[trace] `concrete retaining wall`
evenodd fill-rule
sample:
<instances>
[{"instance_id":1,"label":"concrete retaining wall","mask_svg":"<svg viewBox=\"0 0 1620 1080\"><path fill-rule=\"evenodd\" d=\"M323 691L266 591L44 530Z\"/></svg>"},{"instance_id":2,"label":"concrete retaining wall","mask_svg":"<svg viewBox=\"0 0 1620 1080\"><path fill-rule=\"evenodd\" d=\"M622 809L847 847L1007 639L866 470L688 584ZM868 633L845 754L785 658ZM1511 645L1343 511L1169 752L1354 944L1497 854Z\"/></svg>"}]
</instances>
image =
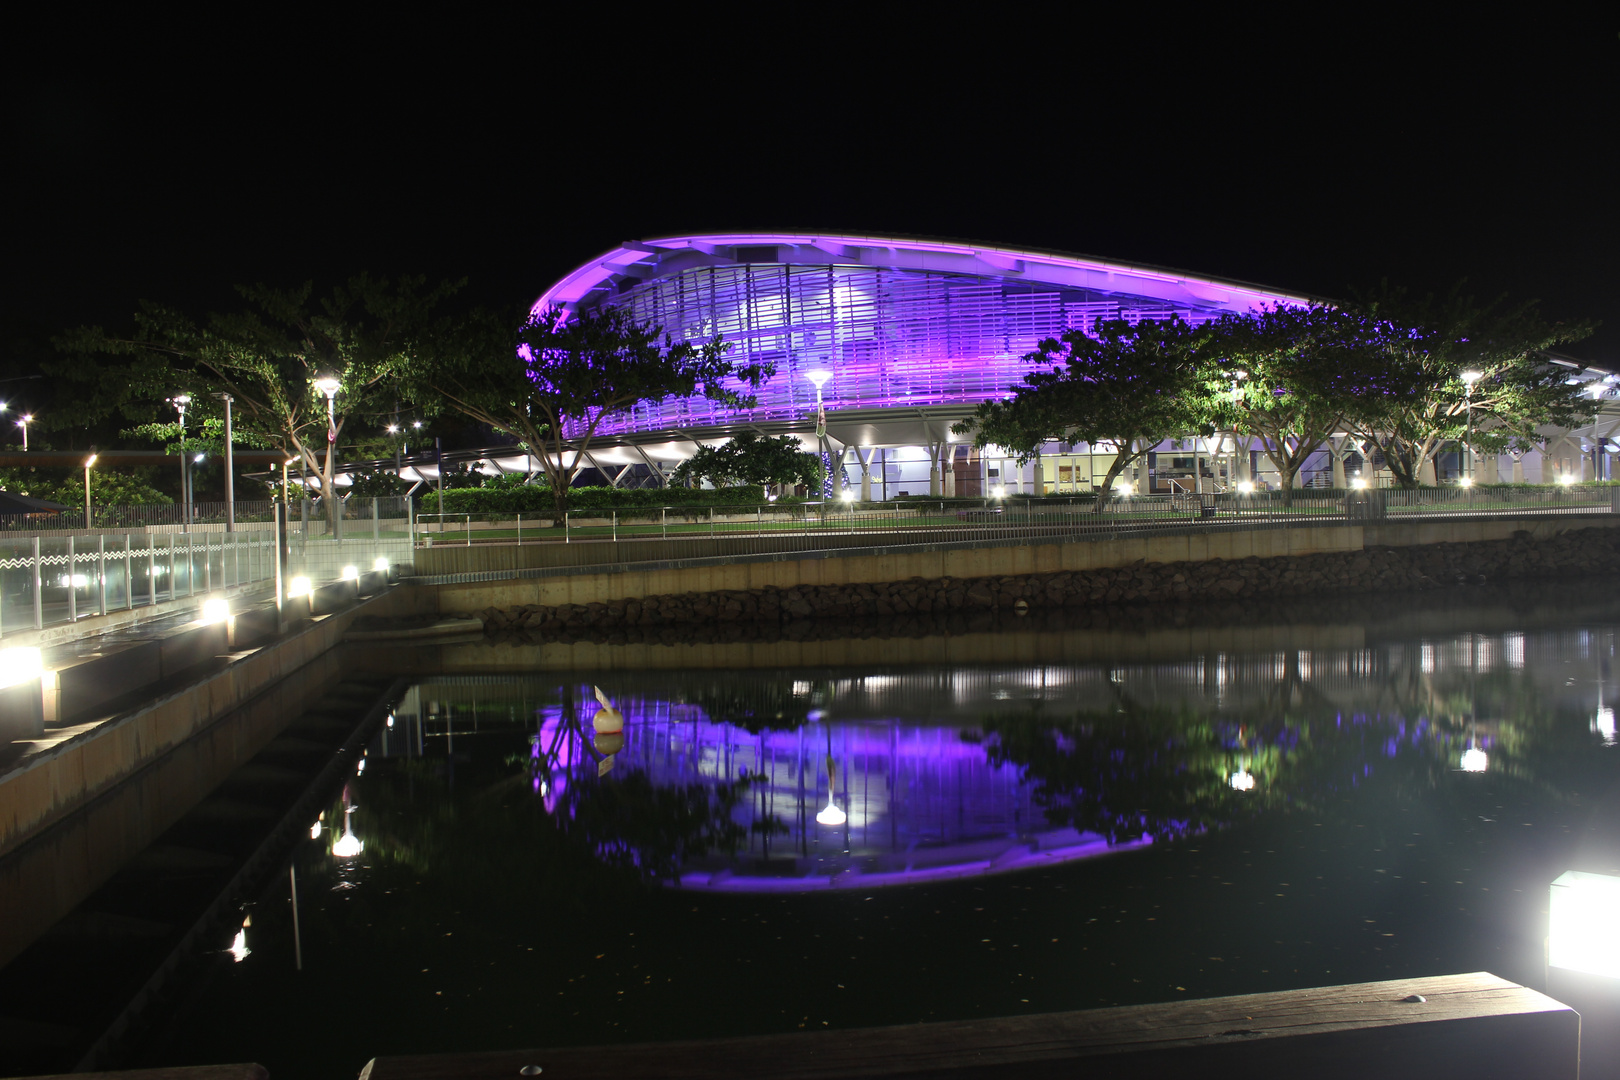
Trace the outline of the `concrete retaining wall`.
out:
<instances>
[{"instance_id":1,"label":"concrete retaining wall","mask_svg":"<svg viewBox=\"0 0 1620 1080\"><path fill-rule=\"evenodd\" d=\"M958 579L1104 569L1147 563L1200 562L1361 551L1365 548L1506 539L1521 531L1542 540L1576 528L1620 527L1620 517L1605 514L1401 523L1312 525L1246 530L1191 529L1145 535L1086 537L1050 543L979 543L771 555L639 565L562 569L539 576L513 576L490 581L431 585L440 614L472 615L494 607L578 605L681 594L949 578ZM494 571L493 562L523 560L530 548L434 549L434 562L418 561L419 574ZM461 563L450 557L454 550L462 553Z\"/></svg>"}]
</instances>

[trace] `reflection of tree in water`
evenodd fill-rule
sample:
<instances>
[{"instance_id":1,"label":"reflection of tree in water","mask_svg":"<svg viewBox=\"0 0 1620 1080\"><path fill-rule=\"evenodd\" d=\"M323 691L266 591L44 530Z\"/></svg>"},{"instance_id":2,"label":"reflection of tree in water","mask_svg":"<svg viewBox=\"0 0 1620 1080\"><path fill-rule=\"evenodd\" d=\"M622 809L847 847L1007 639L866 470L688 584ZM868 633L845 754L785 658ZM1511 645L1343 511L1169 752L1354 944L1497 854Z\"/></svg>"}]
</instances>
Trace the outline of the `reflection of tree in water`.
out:
<instances>
[{"instance_id":1,"label":"reflection of tree in water","mask_svg":"<svg viewBox=\"0 0 1620 1080\"><path fill-rule=\"evenodd\" d=\"M831 694L830 684L825 680L786 680L779 677L746 678L734 675L723 679L695 679L682 686L679 697L681 702L699 707L712 722L729 724L754 734L769 730L793 730L803 725L814 713L825 708Z\"/></svg>"},{"instance_id":2,"label":"reflection of tree in water","mask_svg":"<svg viewBox=\"0 0 1620 1080\"><path fill-rule=\"evenodd\" d=\"M991 762L1018 765L1050 822L1100 834L1114 844L1148 837L1165 841L1268 812L1320 807L1370 784L1432 786L1445 770L1448 745L1443 733L1423 717L1411 722L1399 715L1342 712L1287 670L1270 693L1238 713L1200 711L1191 705L1146 706L1116 689L1112 706L1053 718L1038 708L986 718L981 727Z\"/></svg>"}]
</instances>

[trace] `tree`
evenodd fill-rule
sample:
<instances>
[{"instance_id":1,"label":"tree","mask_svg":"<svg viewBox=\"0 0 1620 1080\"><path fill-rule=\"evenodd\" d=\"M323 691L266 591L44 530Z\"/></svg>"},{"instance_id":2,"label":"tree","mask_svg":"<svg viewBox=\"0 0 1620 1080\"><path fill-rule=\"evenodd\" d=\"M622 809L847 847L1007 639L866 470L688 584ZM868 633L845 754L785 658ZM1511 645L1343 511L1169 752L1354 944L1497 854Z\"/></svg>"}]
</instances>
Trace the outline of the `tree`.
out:
<instances>
[{"instance_id":1,"label":"tree","mask_svg":"<svg viewBox=\"0 0 1620 1080\"><path fill-rule=\"evenodd\" d=\"M797 438L787 435L772 438L763 436L752 430L744 430L721 445L701 447L696 454L678 467L671 478L679 483L706 478L718 488L742 485L801 484L812 490L819 490L824 471L819 455L803 451Z\"/></svg>"},{"instance_id":2,"label":"tree","mask_svg":"<svg viewBox=\"0 0 1620 1080\"><path fill-rule=\"evenodd\" d=\"M1209 396L1217 407L1217 424L1263 440L1280 475L1285 500L1290 498L1298 471L1343 424L1347 412L1379 382L1377 369L1370 373L1357 360L1362 358L1359 318L1331 305L1313 304L1306 307L1272 307L1224 316L1209 328Z\"/></svg>"},{"instance_id":3,"label":"tree","mask_svg":"<svg viewBox=\"0 0 1620 1080\"><path fill-rule=\"evenodd\" d=\"M1481 307L1458 286L1445 299L1417 298L1387 285L1358 299L1353 309L1362 322L1359 351L1362 368L1383 372L1383 382L1361 390L1347 418L1359 437L1379 447L1398 485L1415 489L1424 479L1425 467L1444 443L1465 438L1471 413L1474 445L1492 450L1522 449L1537 441L1537 426L1575 427L1597 408L1569 378L1569 370L1549 363L1546 351L1588 337L1596 327L1591 323L1547 323L1540 318L1534 301L1508 307L1502 298ZM1463 372L1479 373L1471 392Z\"/></svg>"},{"instance_id":4,"label":"tree","mask_svg":"<svg viewBox=\"0 0 1620 1080\"><path fill-rule=\"evenodd\" d=\"M737 365L725 358L730 346L718 336L700 343L660 340L661 327L637 323L626 313L613 309L571 316L559 308L531 314L513 335L496 316L483 313L464 324L459 346L407 366L407 392L427 409L441 403L515 438L537 459L551 487L558 523L566 510L569 486L583 463L602 422L639 404L698 394L734 408L751 408L757 399L749 393L775 372L771 364Z\"/></svg>"},{"instance_id":5,"label":"tree","mask_svg":"<svg viewBox=\"0 0 1620 1080\"><path fill-rule=\"evenodd\" d=\"M1205 333L1174 317L1166 320L1144 319L1134 325L1126 320L1098 321L1093 335L1077 329L1044 342L1024 359L1036 367L1006 401L981 403L972 419L955 426L957 433L974 434L976 446L999 446L1013 452L1022 465L1035 457L1043 443L1056 438L1076 437L1088 443L1110 443L1117 449L1095 506L1103 511L1120 473L1164 439L1193 430L1210 430L1211 401L1200 348Z\"/></svg>"},{"instance_id":6,"label":"tree","mask_svg":"<svg viewBox=\"0 0 1620 1080\"><path fill-rule=\"evenodd\" d=\"M407 361L417 362L439 347L446 324L437 309L461 287L447 282L429 290L423 278L404 277L395 283L361 274L314 302L312 283L288 291L261 285L237 288L249 307L231 314L212 314L199 321L171 308L144 302L129 336L110 335L98 328L82 328L58 339L58 348L79 355L109 354L133 358L123 384L128 394L158 402L183 390L193 397L187 424L202 425L218 420L223 408L216 396L227 392L233 399L234 436L237 442L275 447L302 460L306 470L320 477L322 493L332 493L338 443L351 419L385 411L384 396ZM315 384L326 378L338 383L329 417L327 397Z\"/></svg>"}]
</instances>

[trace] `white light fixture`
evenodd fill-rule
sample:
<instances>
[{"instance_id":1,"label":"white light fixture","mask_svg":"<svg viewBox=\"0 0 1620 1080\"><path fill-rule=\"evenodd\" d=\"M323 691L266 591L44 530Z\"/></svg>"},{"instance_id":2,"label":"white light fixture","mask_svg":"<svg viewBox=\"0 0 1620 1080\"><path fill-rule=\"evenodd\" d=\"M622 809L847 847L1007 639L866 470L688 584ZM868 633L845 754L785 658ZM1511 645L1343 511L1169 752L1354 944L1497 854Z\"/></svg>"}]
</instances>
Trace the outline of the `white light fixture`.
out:
<instances>
[{"instance_id":1,"label":"white light fixture","mask_svg":"<svg viewBox=\"0 0 1620 1080\"><path fill-rule=\"evenodd\" d=\"M1256 489L1253 482L1245 480L1239 482L1237 486L1238 490L1241 494L1253 494Z\"/></svg>"},{"instance_id":2,"label":"white light fixture","mask_svg":"<svg viewBox=\"0 0 1620 1080\"><path fill-rule=\"evenodd\" d=\"M1229 779L1230 786L1235 790L1245 792L1252 790L1256 783L1255 777L1244 768L1240 767L1239 771L1234 772Z\"/></svg>"},{"instance_id":3,"label":"white light fixture","mask_svg":"<svg viewBox=\"0 0 1620 1080\"><path fill-rule=\"evenodd\" d=\"M1473 370L1461 372L1459 377L1469 388L1483 377L1483 373Z\"/></svg>"},{"instance_id":4,"label":"white light fixture","mask_svg":"<svg viewBox=\"0 0 1620 1080\"><path fill-rule=\"evenodd\" d=\"M317 839L321 836L323 829L323 822L318 820L310 826L310 835L311 839Z\"/></svg>"},{"instance_id":5,"label":"white light fixture","mask_svg":"<svg viewBox=\"0 0 1620 1080\"><path fill-rule=\"evenodd\" d=\"M1464 476L1458 479L1457 483L1459 487L1468 488L1472 486L1473 482L1472 478Z\"/></svg>"},{"instance_id":6,"label":"white light fixture","mask_svg":"<svg viewBox=\"0 0 1620 1080\"><path fill-rule=\"evenodd\" d=\"M849 488L845 488L840 497L844 502L854 502L857 497L855 491Z\"/></svg>"},{"instance_id":7,"label":"white light fixture","mask_svg":"<svg viewBox=\"0 0 1620 1080\"><path fill-rule=\"evenodd\" d=\"M1558 478L1558 484L1566 487L1574 485L1577 481L1576 477L1572 474L1568 473L1563 473Z\"/></svg>"},{"instance_id":8,"label":"white light fixture","mask_svg":"<svg viewBox=\"0 0 1620 1080\"><path fill-rule=\"evenodd\" d=\"M389 560L385 557L378 557L375 561L373 567L373 571L386 573L390 568Z\"/></svg>"},{"instance_id":9,"label":"white light fixture","mask_svg":"<svg viewBox=\"0 0 1620 1080\"><path fill-rule=\"evenodd\" d=\"M245 935L245 927L238 930L228 951L233 957L234 962L242 962L251 952L247 945Z\"/></svg>"},{"instance_id":10,"label":"white light fixture","mask_svg":"<svg viewBox=\"0 0 1620 1080\"><path fill-rule=\"evenodd\" d=\"M0 688L14 686L43 676L42 655L40 649L33 647L8 647L0 650Z\"/></svg>"},{"instance_id":11,"label":"white light fixture","mask_svg":"<svg viewBox=\"0 0 1620 1080\"><path fill-rule=\"evenodd\" d=\"M231 613L228 601L224 597L216 596L207 599L202 606L201 613L201 620L206 623L217 623L224 622L230 618Z\"/></svg>"},{"instance_id":12,"label":"white light fixture","mask_svg":"<svg viewBox=\"0 0 1620 1080\"><path fill-rule=\"evenodd\" d=\"M357 580L359 575L358 567L352 565L348 565L342 568L341 575L342 580Z\"/></svg>"},{"instance_id":13,"label":"white light fixture","mask_svg":"<svg viewBox=\"0 0 1620 1080\"><path fill-rule=\"evenodd\" d=\"M831 379L832 375L830 371L818 368L805 373L805 377L813 383L819 393L827 382Z\"/></svg>"},{"instance_id":14,"label":"white light fixture","mask_svg":"<svg viewBox=\"0 0 1620 1080\"><path fill-rule=\"evenodd\" d=\"M1620 878L1571 870L1561 875L1550 887L1548 955L1548 966L1620 979L1620 920L1615 917L1620 908Z\"/></svg>"},{"instance_id":15,"label":"white light fixture","mask_svg":"<svg viewBox=\"0 0 1620 1080\"><path fill-rule=\"evenodd\" d=\"M1461 767L1463 771L1471 773L1484 773L1488 767L1488 753L1480 747L1474 746L1465 749L1461 756Z\"/></svg>"},{"instance_id":16,"label":"white light fixture","mask_svg":"<svg viewBox=\"0 0 1620 1080\"><path fill-rule=\"evenodd\" d=\"M303 596L308 596L311 592L311 583L309 578L305 576L298 576L291 579L288 588L288 598L293 599Z\"/></svg>"},{"instance_id":17,"label":"white light fixture","mask_svg":"<svg viewBox=\"0 0 1620 1080\"><path fill-rule=\"evenodd\" d=\"M1005 498L1006 494L1006 487L999 485L993 489L993 497L997 499Z\"/></svg>"}]
</instances>

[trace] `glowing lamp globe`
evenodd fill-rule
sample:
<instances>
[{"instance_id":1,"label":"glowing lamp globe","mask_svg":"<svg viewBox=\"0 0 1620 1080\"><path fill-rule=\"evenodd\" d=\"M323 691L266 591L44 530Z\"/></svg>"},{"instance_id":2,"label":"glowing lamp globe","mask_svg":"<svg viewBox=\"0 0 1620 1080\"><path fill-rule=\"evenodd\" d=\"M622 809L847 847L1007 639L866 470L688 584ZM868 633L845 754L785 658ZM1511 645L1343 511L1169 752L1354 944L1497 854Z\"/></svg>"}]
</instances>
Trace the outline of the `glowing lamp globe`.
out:
<instances>
[{"instance_id":1,"label":"glowing lamp globe","mask_svg":"<svg viewBox=\"0 0 1620 1080\"><path fill-rule=\"evenodd\" d=\"M831 380L832 374L830 371L823 369L815 369L806 373L806 378L814 384L818 391L822 389L827 381Z\"/></svg>"},{"instance_id":2,"label":"glowing lamp globe","mask_svg":"<svg viewBox=\"0 0 1620 1080\"><path fill-rule=\"evenodd\" d=\"M390 568L389 560L385 557L378 557L374 563L373 570L376 572L382 572L386 573Z\"/></svg>"},{"instance_id":3,"label":"glowing lamp globe","mask_svg":"<svg viewBox=\"0 0 1620 1080\"><path fill-rule=\"evenodd\" d=\"M349 858L364 852L364 843L356 837L346 825L343 835L334 842L332 848L332 854L339 858Z\"/></svg>"},{"instance_id":4,"label":"glowing lamp globe","mask_svg":"<svg viewBox=\"0 0 1620 1080\"><path fill-rule=\"evenodd\" d=\"M1368 487L1368 483L1363 477L1356 477L1351 482L1351 487L1356 490L1364 490Z\"/></svg>"},{"instance_id":5,"label":"glowing lamp globe","mask_svg":"<svg viewBox=\"0 0 1620 1080\"><path fill-rule=\"evenodd\" d=\"M1245 769L1240 768L1237 772L1233 773L1229 779L1230 786L1235 790L1245 792L1252 790L1256 783L1256 778Z\"/></svg>"},{"instance_id":6,"label":"glowing lamp globe","mask_svg":"<svg viewBox=\"0 0 1620 1080\"><path fill-rule=\"evenodd\" d=\"M1614 745L1617 740L1616 718L1614 709L1607 707L1601 707L1597 711L1591 724L1591 731L1601 737L1605 745Z\"/></svg>"},{"instance_id":7,"label":"glowing lamp globe","mask_svg":"<svg viewBox=\"0 0 1620 1080\"><path fill-rule=\"evenodd\" d=\"M1486 771L1488 766L1488 755L1486 751L1478 747L1470 747L1463 752L1461 759L1461 767L1463 771L1471 773L1482 773Z\"/></svg>"},{"instance_id":8,"label":"glowing lamp globe","mask_svg":"<svg viewBox=\"0 0 1620 1080\"><path fill-rule=\"evenodd\" d=\"M1238 491L1243 494L1252 494L1255 490L1255 485L1250 481L1240 481L1237 486Z\"/></svg>"},{"instance_id":9,"label":"glowing lamp globe","mask_svg":"<svg viewBox=\"0 0 1620 1080\"><path fill-rule=\"evenodd\" d=\"M209 624L224 622L230 618L231 613L228 601L222 597L211 597L204 602L201 611L201 620Z\"/></svg>"},{"instance_id":10,"label":"glowing lamp globe","mask_svg":"<svg viewBox=\"0 0 1620 1080\"><path fill-rule=\"evenodd\" d=\"M311 583L309 578L305 576L292 577L289 583L287 595L290 600L303 596L308 596L311 592Z\"/></svg>"},{"instance_id":11,"label":"glowing lamp globe","mask_svg":"<svg viewBox=\"0 0 1620 1080\"><path fill-rule=\"evenodd\" d=\"M1574 485L1577 481L1575 475L1566 473L1558 476L1558 483L1563 486L1568 487Z\"/></svg>"},{"instance_id":12,"label":"glowing lamp globe","mask_svg":"<svg viewBox=\"0 0 1620 1080\"><path fill-rule=\"evenodd\" d=\"M1468 488L1473 485L1473 480L1468 477L1461 477L1457 482L1459 487Z\"/></svg>"},{"instance_id":13,"label":"glowing lamp globe","mask_svg":"<svg viewBox=\"0 0 1620 1080\"><path fill-rule=\"evenodd\" d=\"M1571 870L1558 877L1550 886L1548 966L1620 979L1620 920L1615 917L1620 908L1620 878Z\"/></svg>"},{"instance_id":14,"label":"glowing lamp globe","mask_svg":"<svg viewBox=\"0 0 1620 1080\"><path fill-rule=\"evenodd\" d=\"M357 567L353 565L348 565L342 568L341 577L344 581L357 580L359 576L359 572Z\"/></svg>"}]
</instances>

